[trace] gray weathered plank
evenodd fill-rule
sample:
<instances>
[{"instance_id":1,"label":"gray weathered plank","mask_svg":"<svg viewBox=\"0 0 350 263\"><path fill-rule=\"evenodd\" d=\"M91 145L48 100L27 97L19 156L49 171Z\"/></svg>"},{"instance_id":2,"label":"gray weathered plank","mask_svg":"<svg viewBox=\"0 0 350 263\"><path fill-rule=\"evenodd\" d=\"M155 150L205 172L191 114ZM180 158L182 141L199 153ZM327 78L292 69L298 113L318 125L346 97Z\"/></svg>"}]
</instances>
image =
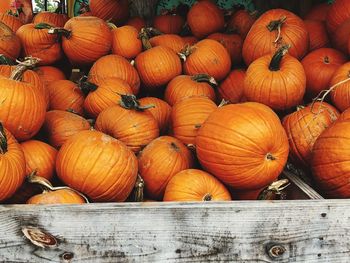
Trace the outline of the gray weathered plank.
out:
<instances>
[{"instance_id":1,"label":"gray weathered plank","mask_svg":"<svg viewBox=\"0 0 350 263\"><path fill-rule=\"evenodd\" d=\"M77 206L32 206L28 205L0 206L0 262L211 262L349 262L350 257L350 202L345 200L306 200L304 201L279 201L269 202L265 201L212 203L155 203L93 204ZM47 249L35 247L21 232L23 226L33 226L38 227L56 237L59 243L56 248ZM277 258L273 259L266 254L266 245L279 243L286 251ZM66 252L64 260L62 255Z\"/></svg>"}]
</instances>

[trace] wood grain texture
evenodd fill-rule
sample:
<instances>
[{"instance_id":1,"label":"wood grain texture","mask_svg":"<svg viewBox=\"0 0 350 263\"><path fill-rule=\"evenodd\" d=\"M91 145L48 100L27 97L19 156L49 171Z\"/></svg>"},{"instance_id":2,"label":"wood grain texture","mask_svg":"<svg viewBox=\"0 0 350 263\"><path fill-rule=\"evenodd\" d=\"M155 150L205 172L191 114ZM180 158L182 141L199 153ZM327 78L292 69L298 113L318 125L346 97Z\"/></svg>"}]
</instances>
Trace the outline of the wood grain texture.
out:
<instances>
[{"instance_id":1,"label":"wood grain texture","mask_svg":"<svg viewBox=\"0 0 350 263\"><path fill-rule=\"evenodd\" d=\"M316 200L312 201L238 202L212 203L157 203L93 204L77 206L31 206L27 205L9 206L0 206L0 262L309 262L349 262L350 254L350 202L345 200ZM38 227L56 237L59 242L57 248L45 249L34 246L21 232L21 227L32 226ZM286 251L278 257L272 258L266 254L267 246L279 243Z\"/></svg>"}]
</instances>

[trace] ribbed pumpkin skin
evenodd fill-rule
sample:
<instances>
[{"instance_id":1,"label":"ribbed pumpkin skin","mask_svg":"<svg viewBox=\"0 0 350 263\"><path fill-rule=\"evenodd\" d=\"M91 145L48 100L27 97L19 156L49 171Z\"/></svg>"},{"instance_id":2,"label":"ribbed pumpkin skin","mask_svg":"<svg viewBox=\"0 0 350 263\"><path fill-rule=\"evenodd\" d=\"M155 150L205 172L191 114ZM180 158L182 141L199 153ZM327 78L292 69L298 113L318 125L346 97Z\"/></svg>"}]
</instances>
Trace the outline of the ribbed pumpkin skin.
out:
<instances>
[{"instance_id":1,"label":"ribbed pumpkin skin","mask_svg":"<svg viewBox=\"0 0 350 263\"><path fill-rule=\"evenodd\" d=\"M37 175L45 178L50 181L53 177L55 172L55 165L57 150L51 146L43 142L36 140L29 140L22 143L21 144L25 159L26 163L26 174L28 175L34 171L37 170Z\"/></svg>"},{"instance_id":2,"label":"ribbed pumpkin skin","mask_svg":"<svg viewBox=\"0 0 350 263\"><path fill-rule=\"evenodd\" d=\"M285 165L287 161L289 150L287 137L278 117L271 109L264 105L257 103L246 102L248 103L226 105L213 112L203 124L199 130L196 139L196 146L197 156L203 168L223 182L231 186L235 189L256 189L268 185L277 178Z\"/></svg>"},{"instance_id":3,"label":"ribbed pumpkin skin","mask_svg":"<svg viewBox=\"0 0 350 263\"><path fill-rule=\"evenodd\" d=\"M195 145L195 140L199 129L211 113L215 111L217 107L215 103L209 99L205 97L192 97L183 100L177 103L173 107L171 117L171 127L173 136L182 141L186 145L191 144Z\"/></svg>"},{"instance_id":4,"label":"ribbed pumpkin skin","mask_svg":"<svg viewBox=\"0 0 350 263\"><path fill-rule=\"evenodd\" d=\"M330 82L334 73L340 66L344 64L347 60L346 56L340 52L334 49L326 48L322 48L309 53L301 62L304 68L306 77L306 91L309 96L313 98L317 96L322 90L327 90L330 86Z\"/></svg>"},{"instance_id":5,"label":"ribbed pumpkin skin","mask_svg":"<svg viewBox=\"0 0 350 263\"><path fill-rule=\"evenodd\" d=\"M43 123L45 118L46 106L44 95L40 92L38 87L35 87L28 83L17 81L2 77L0 77L0 101L2 101L0 113L0 120L4 125L13 135L18 141L22 141L27 140L34 136L39 130Z\"/></svg>"},{"instance_id":6,"label":"ribbed pumpkin skin","mask_svg":"<svg viewBox=\"0 0 350 263\"><path fill-rule=\"evenodd\" d=\"M79 65L89 65L93 63L98 59L108 54L112 46L112 34L110 29L105 21L96 17L78 17L80 16L71 18L65 25L64 28L72 32L72 36L68 38L64 37L62 39L62 47L66 55L72 64Z\"/></svg>"},{"instance_id":7,"label":"ribbed pumpkin skin","mask_svg":"<svg viewBox=\"0 0 350 263\"><path fill-rule=\"evenodd\" d=\"M41 12L34 16L33 22L34 24L45 23L46 23L54 27L64 27L65 23L69 20L68 16L65 14L61 14L50 12Z\"/></svg>"},{"instance_id":8,"label":"ribbed pumpkin skin","mask_svg":"<svg viewBox=\"0 0 350 263\"><path fill-rule=\"evenodd\" d=\"M235 34L214 33L210 35L206 38L215 40L222 44L227 50L230 54L231 60L232 65L237 65L241 63L242 59L242 50L243 42L241 36L237 34Z\"/></svg>"},{"instance_id":9,"label":"ribbed pumpkin skin","mask_svg":"<svg viewBox=\"0 0 350 263\"><path fill-rule=\"evenodd\" d=\"M350 81L349 81L337 86L331 93L331 98L332 102L340 112L342 112L346 110L346 109L350 107ZM338 68L334 73L331 80L329 85L330 87L348 78L349 78L350 66L350 62L347 62Z\"/></svg>"},{"instance_id":10,"label":"ribbed pumpkin skin","mask_svg":"<svg viewBox=\"0 0 350 263\"><path fill-rule=\"evenodd\" d=\"M45 192L41 194L36 195L30 198L26 203L29 204L81 204L86 203L84 199L80 195L75 192L71 190L65 189L60 189L60 190Z\"/></svg>"},{"instance_id":11,"label":"ribbed pumpkin skin","mask_svg":"<svg viewBox=\"0 0 350 263\"><path fill-rule=\"evenodd\" d=\"M244 95L247 100L262 103L270 107L275 110L285 110L297 105L302 101L306 87L306 79L304 70L302 64L295 58L287 54L282 59L280 66L280 70L276 71L272 71L268 68L272 58L272 55L267 55L260 58L255 61L248 67L244 83Z\"/></svg>"},{"instance_id":12,"label":"ribbed pumpkin skin","mask_svg":"<svg viewBox=\"0 0 350 263\"><path fill-rule=\"evenodd\" d=\"M139 173L145 182L145 192L148 198L156 200L162 200L166 186L170 179L177 173L183 170L191 168L193 165L193 156L189 149L183 145L180 141L175 138L168 136L163 136L154 140L146 146L138 156Z\"/></svg>"},{"instance_id":13,"label":"ribbed pumpkin skin","mask_svg":"<svg viewBox=\"0 0 350 263\"><path fill-rule=\"evenodd\" d=\"M73 113L67 112L68 111L53 110L46 113L45 121L43 127L43 129L48 138L49 144L54 147L58 149L71 137L77 133L81 131L88 130L90 129L90 125L88 121L82 117Z\"/></svg>"},{"instance_id":14,"label":"ribbed pumpkin skin","mask_svg":"<svg viewBox=\"0 0 350 263\"><path fill-rule=\"evenodd\" d=\"M296 15L286 10L280 9L273 9L266 12L253 24L243 44L242 54L246 65L250 65L255 60L265 55L274 53L276 49L274 42L277 37L277 30L270 32L267 27L271 21L279 20L284 16L286 16L286 20L281 27L281 35L283 43L290 44L291 46L289 53L290 55L299 59L303 58L307 52L309 47L309 36L304 22Z\"/></svg>"},{"instance_id":15,"label":"ribbed pumpkin skin","mask_svg":"<svg viewBox=\"0 0 350 263\"><path fill-rule=\"evenodd\" d=\"M205 198L209 196L211 199L207 201L230 201L231 197L230 193L222 183L210 174L200 170L194 169L188 169L180 172L174 175L170 180L166 187L164 196L163 201L206 201Z\"/></svg>"},{"instance_id":16,"label":"ribbed pumpkin skin","mask_svg":"<svg viewBox=\"0 0 350 263\"><path fill-rule=\"evenodd\" d=\"M143 28L146 27L146 22L143 18L139 17L132 17L134 18L130 18L127 22L126 25L132 26L136 28L138 32Z\"/></svg>"},{"instance_id":17,"label":"ribbed pumpkin skin","mask_svg":"<svg viewBox=\"0 0 350 263\"><path fill-rule=\"evenodd\" d=\"M39 65L50 65L61 59L62 55L61 46L56 35L48 33L48 29L35 29L35 25L33 24L27 24L22 26L17 30L16 34L21 41L22 45L22 52L24 57L32 56L40 59Z\"/></svg>"},{"instance_id":18,"label":"ribbed pumpkin skin","mask_svg":"<svg viewBox=\"0 0 350 263\"><path fill-rule=\"evenodd\" d=\"M137 153L145 146L153 140L159 136L159 129L158 124L155 118L146 110L142 112L142 111L131 110L125 109L118 105L119 106L115 106L109 107L101 112L98 116L96 120L95 126L96 130L103 132L110 135L115 138L123 142L127 146L134 152Z\"/></svg>"},{"instance_id":19,"label":"ribbed pumpkin skin","mask_svg":"<svg viewBox=\"0 0 350 263\"><path fill-rule=\"evenodd\" d=\"M326 21L328 32L332 33L333 32L344 22L349 18L350 18L350 2L346 0L337 0L331 5L327 14Z\"/></svg>"},{"instance_id":20,"label":"ribbed pumpkin skin","mask_svg":"<svg viewBox=\"0 0 350 263\"><path fill-rule=\"evenodd\" d=\"M199 42L192 47L192 52L187 58L183 66L185 74L190 75L200 74L204 73L209 75L215 78L215 80L220 81L224 79L230 71L231 67L231 61L230 56L228 52L224 46L216 41L211 39L206 39Z\"/></svg>"},{"instance_id":21,"label":"ribbed pumpkin skin","mask_svg":"<svg viewBox=\"0 0 350 263\"><path fill-rule=\"evenodd\" d=\"M62 80L66 79L66 77L63 72L59 69L55 67L49 66L42 66L36 68L35 71L37 73L44 84L45 85L46 85L51 82L57 80Z\"/></svg>"},{"instance_id":22,"label":"ribbed pumpkin skin","mask_svg":"<svg viewBox=\"0 0 350 263\"><path fill-rule=\"evenodd\" d=\"M326 21L327 14L331 6L332 5L330 5L326 3L320 3L322 4L317 4L312 7L310 11L306 14L305 19L309 20Z\"/></svg>"},{"instance_id":23,"label":"ribbed pumpkin skin","mask_svg":"<svg viewBox=\"0 0 350 263\"><path fill-rule=\"evenodd\" d=\"M139 32L135 27L129 26L121 26L123 27L119 27L112 30L112 53L123 57L128 59L132 59L136 57L138 54L142 52L142 43L140 39L138 37Z\"/></svg>"},{"instance_id":24,"label":"ribbed pumpkin skin","mask_svg":"<svg viewBox=\"0 0 350 263\"><path fill-rule=\"evenodd\" d=\"M322 132L328 128L332 123L336 121L339 115L338 111L332 106L326 103L321 103L317 102L312 105L302 108L291 114L286 116L283 120L283 125L286 131L289 141L291 158L296 162L306 167L310 164L312 151L315 142Z\"/></svg>"},{"instance_id":25,"label":"ribbed pumpkin skin","mask_svg":"<svg viewBox=\"0 0 350 263\"><path fill-rule=\"evenodd\" d=\"M72 110L82 116L84 112L83 107L84 99L84 95L75 83L71 81L67 80L57 80L59 81L54 81L47 85L47 89L49 93L50 99L50 110Z\"/></svg>"},{"instance_id":26,"label":"ribbed pumpkin skin","mask_svg":"<svg viewBox=\"0 0 350 263\"><path fill-rule=\"evenodd\" d=\"M0 201L4 200L11 197L16 191L20 187L24 180L26 175L25 172L26 166L23 151L20 146L16 140L9 131L5 129L5 135L7 139L7 152L3 154L0 154Z\"/></svg>"},{"instance_id":27,"label":"ribbed pumpkin skin","mask_svg":"<svg viewBox=\"0 0 350 263\"><path fill-rule=\"evenodd\" d=\"M182 73L182 67L180 59L176 53L171 49L167 47L161 46L157 46L143 52L136 57L135 61L135 65L140 77L141 81L147 90L155 90L160 87L167 84L170 80Z\"/></svg>"},{"instance_id":28,"label":"ribbed pumpkin skin","mask_svg":"<svg viewBox=\"0 0 350 263\"><path fill-rule=\"evenodd\" d=\"M350 171L348 163L349 163L350 150L349 146L350 134L349 135L350 128L350 124L349 120L341 120L343 121L338 121L322 133L317 140L313 148L312 160L312 164L311 166L313 175L322 192L329 198L350 198L350 187L349 183Z\"/></svg>"},{"instance_id":29,"label":"ribbed pumpkin skin","mask_svg":"<svg viewBox=\"0 0 350 263\"><path fill-rule=\"evenodd\" d=\"M336 49L346 54L348 53L348 40L350 36L350 18L336 28L335 32L332 32L332 37L330 38L332 43L332 46Z\"/></svg>"},{"instance_id":30,"label":"ribbed pumpkin skin","mask_svg":"<svg viewBox=\"0 0 350 263\"><path fill-rule=\"evenodd\" d=\"M138 94L140 85L140 79L138 73L134 67L124 58L118 55L108 55L101 58L94 63L89 73L88 80L96 84L100 83L103 79L112 77L119 78L127 82L133 90L133 94Z\"/></svg>"},{"instance_id":31,"label":"ribbed pumpkin skin","mask_svg":"<svg viewBox=\"0 0 350 263\"><path fill-rule=\"evenodd\" d=\"M89 5L92 15L100 18L106 21L110 20L112 22L118 24L118 25L123 23L128 19L129 15L129 2L126 0L117 0L119 1L111 0L90 0Z\"/></svg>"},{"instance_id":32,"label":"ribbed pumpkin skin","mask_svg":"<svg viewBox=\"0 0 350 263\"><path fill-rule=\"evenodd\" d=\"M310 41L309 44L309 51L312 51L321 48L330 47L330 42L326 29L325 23L321 21L308 20L304 20L305 25L308 32Z\"/></svg>"},{"instance_id":33,"label":"ribbed pumpkin skin","mask_svg":"<svg viewBox=\"0 0 350 263\"><path fill-rule=\"evenodd\" d=\"M194 76L180 75L170 81L167 86L165 91L164 98L167 103L172 106L178 102L186 98L196 96L203 96L207 97L215 102L216 97L214 89L208 83L204 82L198 82L194 80Z\"/></svg>"},{"instance_id":34,"label":"ribbed pumpkin skin","mask_svg":"<svg viewBox=\"0 0 350 263\"><path fill-rule=\"evenodd\" d=\"M89 92L85 99L83 104L85 110L90 117L95 118L104 110L111 106L119 105L120 101L120 94L132 94L133 92L131 88L128 83L118 78L106 78L99 81L98 88L94 91Z\"/></svg>"},{"instance_id":35,"label":"ribbed pumpkin skin","mask_svg":"<svg viewBox=\"0 0 350 263\"><path fill-rule=\"evenodd\" d=\"M11 30L15 33L23 24L18 18L12 15L7 14L3 13L4 14L0 14L0 22L4 23L6 25L11 28Z\"/></svg>"},{"instance_id":36,"label":"ribbed pumpkin skin","mask_svg":"<svg viewBox=\"0 0 350 263\"><path fill-rule=\"evenodd\" d=\"M21 44L20 40L16 35L11 29L11 28L4 24L5 23L0 22L0 35L2 36L0 39L0 54L2 54L14 60L17 59L20 54L21 48Z\"/></svg>"},{"instance_id":37,"label":"ribbed pumpkin skin","mask_svg":"<svg viewBox=\"0 0 350 263\"><path fill-rule=\"evenodd\" d=\"M155 118L158 123L159 131L160 129L160 134L166 134L170 120L171 116L172 107L166 102L158 98L152 97L144 97L139 100L140 104L143 106L149 105L153 105L156 107L146 110Z\"/></svg>"},{"instance_id":38,"label":"ribbed pumpkin skin","mask_svg":"<svg viewBox=\"0 0 350 263\"><path fill-rule=\"evenodd\" d=\"M217 32L224 28L224 17L223 13L216 4L208 0L204 0L206 1L201 1L194 4L189 11L187 15L187 22L194 36L201 39L205 37L212 33Z\"/></svg>"},{"instance_id":39,"label":"ribbed pumpkin skin","mask_svg":"<svg viewBox=\"0 0 350 263\"><path fill-rule=\"evenodd\" d=\"M150 40L151 45L155 47L156 46L163 46L167 47L171 49L175 52L179 52L184 48L185 44L185 43L181 36L176 35L172 34L163 34L165 35L161 35L153 37Z\"/></svg>"},{"instance_id":40,"label":"ribbed pumpkin skin","mask_svg":"<svg viewBox=\"0 0 350 263\"><path fill-rule=\"evenodd\" d=\"M135 184L138 171L137 164L137 159L133 153L121 142L105 134L95 131L82 131L71 138L63 145L58 153L56 163L56 171L59 178L70 187L86 195L96 202L109 202L107 201L124 202L131 192Z\"/></svg>"},{"instance_id":41,"label":"ribbed pumpkin skin","mask_svg":"<svg viewBox=\"0 0 350 263\"><path fill-rule=\"evenodd\" d=\"M179 34L181 31L185 23L185 20L179 15L168 14L164 15L160 15L155 17L153 21L153 26L160 31L165 34Z\"/></svg>"},{"instance_id":42,"label":"ribbed pumpkin skin","mask_svg":"<svg viewBox=\"0 0 350 263\"><path fill-rule=\"evenodd\" d=\"M230 72L230 73L220 85L217 90L218 92L218 97L221 99L219 100L224 99L232 103L237 103L241 101L244 93L244 83L246 72L245 70L241 69L235 69Z\"/></svg>"},{"instance_id":43,"label":"ribbed pumpkin skin","mask_svg":"<svg viewBox=\"0 0 350 263\"><path fill-rule=\"evenodd\" d=\"M244 40L248 33L250 29L254 23L256 19L254 15L245 10L239 10L233 14L229 19L227 27L232 30L233 30L239 34L242 38Z\"/></svg>"}]
</instances>

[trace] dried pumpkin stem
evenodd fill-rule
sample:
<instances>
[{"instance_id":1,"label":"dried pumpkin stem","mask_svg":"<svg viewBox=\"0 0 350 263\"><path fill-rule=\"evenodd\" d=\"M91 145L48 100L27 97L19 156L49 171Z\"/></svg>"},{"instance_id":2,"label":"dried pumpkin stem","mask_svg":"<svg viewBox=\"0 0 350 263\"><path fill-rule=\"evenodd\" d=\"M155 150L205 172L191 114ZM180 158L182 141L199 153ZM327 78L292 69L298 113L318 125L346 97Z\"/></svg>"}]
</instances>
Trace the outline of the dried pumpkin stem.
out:
<instances>
[{"instance_id":1,"label":"dried pumpkin stem","mask_svg":"<svg viewBox=\"0 0 350 263\"><path fill-rule=\"evenodd\" d=\"M263 190L259 195L257 199L260 200L275 200L277 195L284 196L283 190L289 186L290 184L288 179L282 179L274 182Z\"/></svg>"},{"instance_id":2,"label":"dried pumpkin stem","mask_svg":"<svg viewBox=\"0 0 350 263\"><path fill-rule=\"evenodd\" d=\"M0 154L5 154L8 150L7 138L5 132L4 128L2 123L0 121Z\"/></svg>"},{"instance_id":3,"label":"dried pumpkin stem","mask_svg":"<svg viewBox=\"0 0 350 263\"><path fill-rule=\"evenodd\" d=\"M215 77L212 77L207 74L198 74L191 77L192 80L201 83L199 82L204 82L209 84L213 86L217 86L218 84L214 78Z\"/></svg>"},{"instance_id":4,"label":"dried pumpkin stem","mask_svg":"<svg viewBox=\"0 0 350 263\"><path fill-rule=\"evenodd\" d=\"M195 45L193 46L192 46L188 44L186 44L183 48L178 54L181 60L186 61L187 57L191 55L194 51L196 49Z\"/></svg>"},{"instance_id":5,"label":"dried pumpkin stem","mask_svg":"<svg viewBox=\"0 0 350 263\"><path fill-rule=\"evenodd\" d=\"M228 100L222 99L219 105L218 104L218 108L220 108L224 106L229 104L231 102Z\"/></svg>"},{"instance_id":6,"label":"dried pumpkin stem","mask_svg":"<svg viewBox=\"0 0 350 263\"><path fill-rule=\"evenodd\" d=\"M267 26L268 30L271 32L275 30L277 30L277 36L273 43L278 44L281 38L281 27L286 20L286 16L283 16L283 17L277 20L274 20L270 22Z\"/></svg>"},{"instance_id":7,"label":"dried pumpkin stem","mask_svg":"<svg viewBox=\"0 0 350 263\"><path fill-rule=\"evenodd\" d=\"M110 29L117 29L118 28L114 23L110 22L108 22L108 25Z\"/></svg>"},{"instance_id":8,"label":"dried pumpkin stem","mask_svg":"<svg viewBox=\"0 0 350 263\"><path fill-rule=\"evenodd\" d=\"M23 62L18 61L19 63L11 73L10 78L10 79L14 80L19 81L21 80L25 71L32 68L38 63L39 63L40 59L31 57L27 57Z\"/></svg>"},{"instance_id":9,"label":"dried pumpkin stem","mask_svg":"<svg viewBox=\"0 0 350 263\"><path fill-rule=\"evenodd\" d=\"M269 70L273 71L277 71L280 70L280 64L282 60L282 59L287 53L290 46L289 44L285 45L284 45L278 49L276 53L273 56L269 65Z\"/></svg>"},{"instance_id":10,"label":"dried pumpkin stem","mask_svg":"<svg viewBox=\"0 0 350 263\"><path fill-rule=\"evenodd\" d=\"M15 61L7 57L3 54L0 54L0 65L15 65Z\"/></svg>"},{"instance_id":11,"label":"dried pumpkin stem","mask_svg":"<svg viewBox=\"0 0 350 263\"><path fill-rule=\"evenodd\" d=\"M78 86L79 88L84 94L86 96L91 92L97 90L98 86L98 85L95 84L90 82L87 79L89 78L86 76L82 76L78 81Z\"/></svg>"},{"instance_id":12,"label":"dried pumpkin stem","mask_svg":"<svg viewBox=\"0 0 350 263\"><path fill-rule=\"evenodd\" d=\"M272 161L276 160L276 158L270 153L269 152L266 156L266 159Z\"/></svg>"},{"instance_id":13,"label":"dried pumpkin stem","mask_svg":"<svg viewBox=\"0 0 350 263\"><path fill-rule=\"evenodd\" d=\"M121 106L126 109L141 111L152 108L155 108L155 105L151 104L149 105L141 106L135 95L131 94L118 94L121 96L120 105Z\"/></svg>"},{"instance_id":14,"label":"dried pumpkin stem","mask_svg":"<svg viewBox=\"0 0 350 263\"><path fill-rule=\"evenodd\" d=\"M152 48L152 46L149 40L149 37L147 33L146 28L142 28L139 34L139 40L140 38L143 46L144 51L145 50L148 50Z\"/></svg>"},{"instance_id":15,"label":"dried pumpkin stem","mask_svg":"<svg viewBox=\"0 0 350 263\"><path fill-rule=\"evenodd\" d=\"M71 37L71 31L64 29L65 28L54 27L46 23L40 23L35 26L35 29L48 29L48 33L51 34L55 34L57 35L66 37L67 39Z\"/></svg>"},{"instance_id":16,"label":"dried pumpkin stem","mask_svg":"<svg viewBox=\"0 0 350 263\"><path fill-rule=\"evenodd\" d=\"M212 195L209 193L208 193L203 197L203 201L212 201Z\"/></svg>"},{"instance_id":17,"label":"dried pumpkin stem","mask_svg":"<svg viewBox=\"0 0 350 263\"><path fill-rule=\"evenodd\" d=\"M324 57L324 62L325 64L329 64L330 62L329 57L327 56Z\"/></svg>"},{"instance_id":18,"label":"dried pumpkin stem","mask_svg":"<svg viewBox=\"0 0 350 263\"><path fill-rule=\"evenodd\" d=\"M144 198L144 188L145 184L144 181L140 175L138 174L134 189L134 202L143 202Z\"/></svg>"}]
</instances>

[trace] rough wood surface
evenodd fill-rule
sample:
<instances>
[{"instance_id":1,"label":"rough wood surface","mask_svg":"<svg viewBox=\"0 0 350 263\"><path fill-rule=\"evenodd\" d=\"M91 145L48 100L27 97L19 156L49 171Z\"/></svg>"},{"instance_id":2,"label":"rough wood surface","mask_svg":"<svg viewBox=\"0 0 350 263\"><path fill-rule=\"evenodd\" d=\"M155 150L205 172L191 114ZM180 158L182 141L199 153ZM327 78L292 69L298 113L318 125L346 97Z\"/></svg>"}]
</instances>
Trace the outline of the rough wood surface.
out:
<instances>
[{"instance_id":1,"label":"rough wood surface","mask_svg":"<svg viewBox=\"0 0 350 263\"><path fill-rule=\"evenodd\" d=\"M311 201L242 202L177 204L179 203L107 204L94 204L78 206L0 206L0 262L304 262L327 262L348 263L350 256L350 240L349 236L350 224L350 201L340 200L316 200ZM55 237L59 244L52 248L41 248L36 246L25 237L21 229L30 226L37 227Z\"/></svg>"}]
</instances>

